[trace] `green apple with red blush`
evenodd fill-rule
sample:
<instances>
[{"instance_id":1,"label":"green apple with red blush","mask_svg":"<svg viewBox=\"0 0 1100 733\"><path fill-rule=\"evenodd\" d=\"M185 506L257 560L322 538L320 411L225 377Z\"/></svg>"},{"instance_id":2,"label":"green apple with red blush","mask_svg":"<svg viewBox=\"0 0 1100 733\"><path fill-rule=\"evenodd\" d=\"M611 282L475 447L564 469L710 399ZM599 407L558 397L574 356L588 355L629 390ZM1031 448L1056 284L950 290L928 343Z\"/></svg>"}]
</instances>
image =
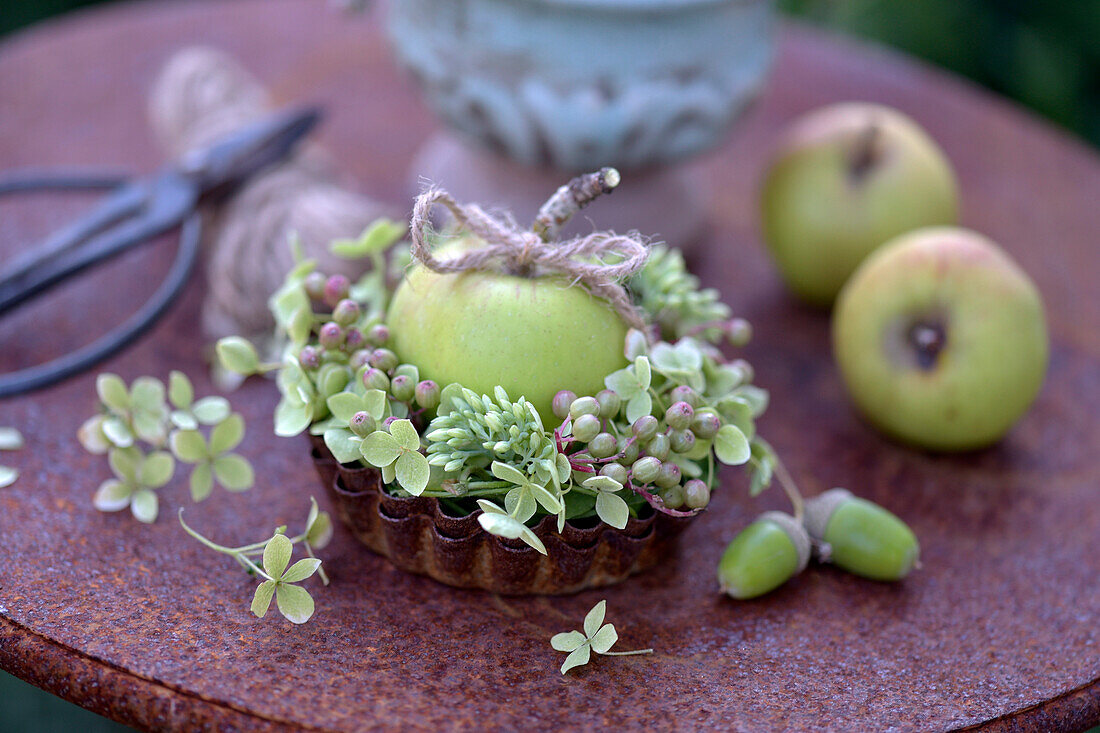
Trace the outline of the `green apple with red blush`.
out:
<instances>
[{"instance_id":1,"label":"green apple with red blush","mask_svg":"<svg viewBox=\"0 0 1100 733\"><path fill-rule=\"evenodd\" d=\"M841 290L833 315L833 342L835 357L850 396L870 422L901 441L936 450L949 451L981 448L996 442L1023 416L1038 394L1047 369L1049 346L1042 299L1032 280L1010 256L985 236L965 229L935 227L905 234L884 245L864 261Z\"/></svg>"},{"instance_id":2,"label":"green apple with red blush","mask_svg":"<svg viewBox=\"0 0 1100 733\"><path fill-rule=\"evenodd\" d=\"M955 177L949 162L935 141L911 118L886 106L864 103L840 103L811 112L788 127L767 174L761 197L763 237L788 287L803 300L823 307L831 304L846 280L867 255L891 238L920 227L956 224L958 217L958 195Z\"/></svg>"}]
</instances>

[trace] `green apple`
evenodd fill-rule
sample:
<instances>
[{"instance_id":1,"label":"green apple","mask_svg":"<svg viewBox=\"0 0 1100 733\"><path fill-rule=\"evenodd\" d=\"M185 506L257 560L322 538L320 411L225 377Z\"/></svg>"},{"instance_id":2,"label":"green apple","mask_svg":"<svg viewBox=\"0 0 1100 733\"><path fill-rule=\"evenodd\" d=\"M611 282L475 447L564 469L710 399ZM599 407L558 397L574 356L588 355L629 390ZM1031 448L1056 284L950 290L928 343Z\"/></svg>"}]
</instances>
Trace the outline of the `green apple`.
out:
<instances>
[{"instance_id":1,"label":"green apple","mask_svg":"<svg viewBox=\"0 0 1100 733\"><path fill-rule=\"evenodd\" d=\"M787 131L767 174L762 193L763 235L787 285L802 299L817 305L829 305L860 262L876 248L897 235L925 226L956 224L958 216L957 184L950 164L935 142L911 119L892 108L866 103L843 103L817 110L795 122Z\"/></svg>"},{"instance_id":2,"label":"green apple","mask_svg":"<svg viewBox=\"0 0 1100 733\"><path fill-rule=\"evenodd\" d=\"M416 264L396 290L387 315L393 346L402 360L418 365L421 377L445 385L455 382L480 393L491 394L496 385L503 386L513 400L523 395L536 407L548 427L559 422L553 415L551 404L555 392L568 389L579 395L594 395L604 388L604 377L625 366L624 345L627 326L608 303L560 277L529 278L490 272L438 273Z\"/></svg>"},{"instance_id":3,"label":"green apple","mask_svg":"<svg viewBox=\"0 0 1100 733\"><path fill-rule=\"evenodd\" d=\"M1028 276L1002 249L980 234L959 228L927 228L898 237L870 255L840 292L833 316L833 348L842 376L855 403L871 422L898 439L936 450L964 450L986 446L1000 439L1031 405L1043 382L1048 360L1048 339L1041 296Z\"/></svg>"}]
</instances>

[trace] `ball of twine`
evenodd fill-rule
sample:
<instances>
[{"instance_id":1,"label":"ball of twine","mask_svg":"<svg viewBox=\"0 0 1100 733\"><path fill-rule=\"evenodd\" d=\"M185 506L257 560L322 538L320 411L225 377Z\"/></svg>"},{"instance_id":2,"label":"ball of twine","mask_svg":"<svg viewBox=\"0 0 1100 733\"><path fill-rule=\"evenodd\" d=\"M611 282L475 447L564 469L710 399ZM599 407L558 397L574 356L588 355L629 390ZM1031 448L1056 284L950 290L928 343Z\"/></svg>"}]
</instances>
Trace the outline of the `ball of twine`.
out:
<instances>
[{"instance_id":1,"label":"ball of twine","mask_svg":"<svg viewBox=\"0 0 1100 733\"><path fill-rule=\"evenodd\" d=\"M303 145L292 157L249 180L228 200L208 209L204 248L207 291L202 310L202 329L210 339L235 333L254 338L265 338L273 324L266 301L294 264L288 238L297 235L307 256L318 260L321 271L357 277L354 264L330 255L328 245L332 239L357 236L371 221L388 212L378 204L339 184L329 158L317 146ZM182 50L171 58L155 81L149 100L149 119L168 153L177 157L196 147L205 146L231 132L272 112L269 94L257 80L228 55L210 48L195 47Z\"/></svg>"}]
</instances>

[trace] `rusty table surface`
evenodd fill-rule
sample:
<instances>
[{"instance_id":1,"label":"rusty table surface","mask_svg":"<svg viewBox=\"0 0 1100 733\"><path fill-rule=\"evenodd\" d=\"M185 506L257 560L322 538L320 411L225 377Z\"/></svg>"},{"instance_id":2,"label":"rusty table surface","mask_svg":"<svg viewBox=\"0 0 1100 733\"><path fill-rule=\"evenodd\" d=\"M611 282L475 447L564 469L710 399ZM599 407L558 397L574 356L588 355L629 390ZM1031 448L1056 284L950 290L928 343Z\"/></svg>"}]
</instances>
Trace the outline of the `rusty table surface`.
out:
<instances>
[{"instance_id":1,"label":"rusty table surface","mask_svg":"<svg viewBox=\"0 0 1100 733\"><path fill-rule=\"evenodd\" d=\"M193 524L221 542L254 541L280 522L301 523L309 494L321 495L304 440L277 440L269 430L274 388L252 382L231 397L250 425L242 450L256 465L259 485L246 495L221 494L193 508L180 478L162 492L162 516L153 527L91 508L91 495L108 470L102 458L84 455L73 433L94 406L92 374L0 405L0 424L22 428L30 447L0 458L23 471L16 485L0 491L0 667L99 713L147 729L587 728L870 729L938 730L983 725L995 730L1078 730L1100 718L1100 300L1096 280L1100 275L1100 161L1093 151L975 88L887 53L787 28L770 88L726 145L699 168L711 200L707 245L694 256L696 270L757 328L749 354L774 400L761 428L811 490L844 484L907 518L922 540L924 568L900 585L877 584L816 567L764 600L740 604L718 595L713 568L727 540L759 511L783 506L778 492L750 501L744 477L731 471L710 510L691 527L665 565L618 587L561 598L516 599L459 591L400 573L358 546L341 527L324 555L334 583L315 592L319 611L305 627L249 615L252 582L183 534L173 517L182 504ZM1053 349L1049 379L1034 409L998 447L979 453L937 458L879 438L852 413L829 355L827 315L798 307L785 295L758 242L754 194L769 146L782 122L817 105L848 98L874 99L909 111L942 142L961 176L965 223L1000 241L1038 281L1049 311ZM32 29L0 44L0 169L30 165L108 165L149 172L161 159L144 119L144 96L157 69L178 46L198 41L227 49L260 75L281 100L318 100L331 112L319 136L370 196L408 207L405 167L434 124L388 56L375 20L347 20L307 0L244 0L232 2L127 3ZM0 371L35 363L108 328L150 294L174 255L168 236L0 323ZM104 367L130 378L182 368L208 393L196 321L203 285L198 280L152 334ZM563 679L548 637L574 626L603 597L625 648L652 646L653 656L601 659ZM0 201L0 250L6 255L82 209L87 199L51 195Z\"/></svg>"}]
</instances>

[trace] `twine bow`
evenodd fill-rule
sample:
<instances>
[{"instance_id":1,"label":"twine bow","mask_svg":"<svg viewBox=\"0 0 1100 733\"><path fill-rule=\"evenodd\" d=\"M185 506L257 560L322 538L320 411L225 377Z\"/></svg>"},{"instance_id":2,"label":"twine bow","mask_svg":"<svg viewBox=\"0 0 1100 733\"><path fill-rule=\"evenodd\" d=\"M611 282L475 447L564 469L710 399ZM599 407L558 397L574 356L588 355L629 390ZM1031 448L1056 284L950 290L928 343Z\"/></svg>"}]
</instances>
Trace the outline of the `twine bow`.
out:
<instances>
[{"instance_id":1,"label":"twine bow","mask_svg":"<svg viewBox=\"0 0 1100 733\"><path fill-rule=\"evenodd\" d=\"M443 189L432 187L420 194L414 204L410 224L412 257L428 268L438 273L454 273L473 270L494 271L530 277L548 273L559 273L584 286L590 293L609 302L626 323L634 328L645 329L645 322L620 282L639 270L645 263L649 254L647 245L636 235L623 235L602 231L561 241L545 241L534 231L521 229L514 221L505 221L489 214L476 204L462 205ZM485 246L442 260L435 257L428 243L426 232L430 225L430 212L437 203L447 208L461 228L485 242ZM610 255L617 261L607 262L603 259Z\"/></svg>"}]
</instances>

